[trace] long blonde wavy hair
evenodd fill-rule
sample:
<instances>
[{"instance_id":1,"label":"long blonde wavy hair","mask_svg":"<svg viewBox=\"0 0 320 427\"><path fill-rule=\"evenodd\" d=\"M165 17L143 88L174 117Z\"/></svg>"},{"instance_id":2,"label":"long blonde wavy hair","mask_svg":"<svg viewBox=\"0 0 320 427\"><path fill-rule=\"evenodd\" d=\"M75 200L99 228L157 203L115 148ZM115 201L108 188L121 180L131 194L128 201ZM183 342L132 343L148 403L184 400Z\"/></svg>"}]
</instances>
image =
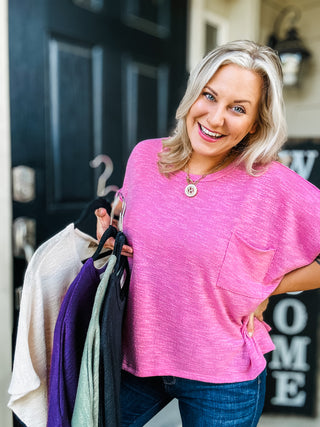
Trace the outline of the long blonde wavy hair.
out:
<instances>
[{"instance_id":1,"label":"long blonde wavy hair","mask_svg":"<svg viewBox=\"0 0 320 427\"><path fill-rule=\"evenodd\" d=\"M192 149L186 126L186 117L192 105L198 98L207 83L221 66L229 64L236 64L246 69L254 71L261 76L263 81L262 94L259 105L257 125L255 133L249 134L233 148L237 162L245 165L247 173L254 175L261 166L265 166L277 158L278 153L287 138L287 131L282 90L282 70L279 58L275 51L268 47L246 40L240 40L228 43L218 47L205 56L190 74L186 91L176 112L176 126L171 137L163 140L163 148L159 155L158 165L160 172L168 176L184 168L190 159Z\"/></svg>"}]
</instances>

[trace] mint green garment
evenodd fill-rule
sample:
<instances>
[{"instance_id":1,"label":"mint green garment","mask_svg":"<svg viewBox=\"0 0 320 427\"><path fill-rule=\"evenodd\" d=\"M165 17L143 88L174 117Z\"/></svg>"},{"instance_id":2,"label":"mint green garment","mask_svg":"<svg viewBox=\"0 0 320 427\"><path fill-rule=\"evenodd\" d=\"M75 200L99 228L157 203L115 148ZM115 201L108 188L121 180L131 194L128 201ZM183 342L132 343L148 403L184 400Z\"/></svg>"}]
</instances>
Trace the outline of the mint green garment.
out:
<instances>
[{"instance_id":1,"label":"mint green garment","mask_svg":"<svg viewBox=\"0 0 320 427\"><path fill-rule=\"evenodd\" d=\"M110 276L114 268L117 258L113 253L109 258L107 267L96 292L92 313L86 337L81 363L76 399L71 423L72 427L97 427L99 416L99 371L100 349L100 327L99 320L101 308L107 288Z\"/></svg>"}]
</instances>

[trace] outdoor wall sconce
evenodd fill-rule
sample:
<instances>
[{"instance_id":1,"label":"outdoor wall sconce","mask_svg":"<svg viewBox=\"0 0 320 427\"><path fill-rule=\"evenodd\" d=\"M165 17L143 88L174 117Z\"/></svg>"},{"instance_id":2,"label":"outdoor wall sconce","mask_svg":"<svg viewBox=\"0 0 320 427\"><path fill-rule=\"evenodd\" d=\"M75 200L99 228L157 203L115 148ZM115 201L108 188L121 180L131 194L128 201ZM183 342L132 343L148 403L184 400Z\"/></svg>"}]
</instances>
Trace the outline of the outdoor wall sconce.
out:
<instances>
[{"instance_id":1,"label":"outdoor wall sconce","mask_svg":"<svg viewBox=\"0 0 320 427\"><path fill-rule=\"evenodd\" d=\"M279 57L280 57L283 69L283 78L284 86L291 87L299 86L301 76L301 72L306 61L311 55L298 35L298 32L295 26L296 22L300 19L301 13L299 9L293 6L288 6L281 11L275 21L273 32L270 36L268 41L268 45L278 52ZM281 39L279 35L282 23L287 15L292 15L291 22L284 39Z\"/></svg>"}]
</instances>

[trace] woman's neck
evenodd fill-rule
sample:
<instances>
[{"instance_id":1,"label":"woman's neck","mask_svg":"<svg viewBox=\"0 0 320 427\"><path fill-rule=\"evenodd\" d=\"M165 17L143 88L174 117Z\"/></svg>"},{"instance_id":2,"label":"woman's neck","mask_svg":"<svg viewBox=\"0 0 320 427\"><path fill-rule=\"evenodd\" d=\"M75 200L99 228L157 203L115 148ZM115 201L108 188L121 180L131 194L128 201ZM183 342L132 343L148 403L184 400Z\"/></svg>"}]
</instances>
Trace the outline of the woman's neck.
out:
<instances>
[{"instance_id":1,"label":"woman's neck","mask_svg":"<svg viewBox=\"0 0 320 427\"><path fill-rule=\"evenodd\" d=\"M189 174L196 175L208 175L223 169L229 165L235 158L235 155L231 155L228 152L225 156L217 158L213 157L203 157L198 156L193 153L185 169Z\"/></svg>"}]
</instances>

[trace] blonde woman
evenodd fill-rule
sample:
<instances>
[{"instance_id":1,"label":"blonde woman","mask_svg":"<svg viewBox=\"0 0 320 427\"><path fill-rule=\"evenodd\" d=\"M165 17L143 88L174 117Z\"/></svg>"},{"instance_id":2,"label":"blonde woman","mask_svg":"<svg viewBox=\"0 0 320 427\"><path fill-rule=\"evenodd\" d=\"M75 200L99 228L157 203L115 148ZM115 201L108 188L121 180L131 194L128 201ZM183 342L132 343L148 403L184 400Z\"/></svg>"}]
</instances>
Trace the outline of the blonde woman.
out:
<instances>
[{"instance_id":1,"label":"blonde woman","mask_svg":"<svg viewBox=\"0 0 320 427\"><path fill-rule=\"evenodd\" d=\"M123 335L123 372L121 390L122 426L142 426L173 398L178 398L183 427L256 426L264 405L266 366L264 354L275 348L268 334L269 328L260 318L267 298L273 294L320 287L320 266L316 259L320 252L320 190L277 161L277 153L287 138L282 93L282 73L278 56L270 48L247 41L236 41L217 48L206 56L191 73L185 95L177 111L177 125L172 137L140 142L134 149L129 159L121 193L126 203L124 230L129 243L122 252L130 257L132 273L129 297ZM104 208L97 211L97 233L99 239L110 222ZM112 249L113 243L111 238L106 245Z\"/></svg>"}]
</instances>

